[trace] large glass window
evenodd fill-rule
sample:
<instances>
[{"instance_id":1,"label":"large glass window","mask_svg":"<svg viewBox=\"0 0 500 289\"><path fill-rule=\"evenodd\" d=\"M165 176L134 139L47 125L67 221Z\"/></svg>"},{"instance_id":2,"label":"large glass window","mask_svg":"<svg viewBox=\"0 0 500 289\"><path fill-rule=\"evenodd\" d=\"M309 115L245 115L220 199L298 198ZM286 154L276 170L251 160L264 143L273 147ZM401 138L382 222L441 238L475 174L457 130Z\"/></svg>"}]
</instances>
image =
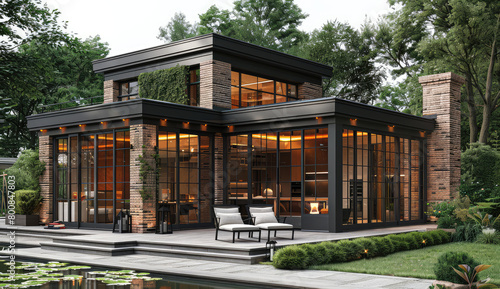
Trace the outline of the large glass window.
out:
<instances>
[{"instance_id":1,"label":"large glass window","mask_svg":"<svg viewBox=\"0 0 500 289\"><path fill-rule=\"evenodd\" d=\"M199 106L200 104L200 70L201 69L197 68L195 69L191 69L189 72L187 84L188 85L187 89L187 93L189 98L189 105L192 106Z\"/></svg>"},{"instance_id":2,"label":"large glass window","mask_svg":"<svg viewBox=\"0 0 500 289\"><path fill-rule=\"evenodd\" d=\"M421 147L422 141L354 130L344 129L343 134L343 193L343 224L347 225L371 223L420 220L422 216L423 189L421 165L423 158Z\"/></svg>"},{"instance_id":3,"label":"large glass window","mask_svg":"<svg viewBox=\"0 0 500 289\"><path fill-rule=\"evenodd\" d=\"M231 73L231 90L232 108L248 107L253 106L292 101L298 100L297 89L297 85L289 83L276 81L271 79L233 71Z\"/></svg>"},{"instance_id":4,"label":"large glass window","mask_svg":"<svg viewBox=\"0 0 500 289\"><path fill-rule=\"evenodd\" d=\"M177 225L184 224L206 223L210 222L210 207L212 203L212 190L211 169L212 163L211 158L210 137L206 136L190 134L169 132L160 132L158 136L158 147L160 160L158 202L163 204L169 205L172 210L173 219L172 223Z\"/></svg>"},{"instance_id":5,"label":"large glass window","mask_svg":"<svg viewBox=\"0 0 500 289\"><path fill-rule=\"evenodd\" d=\"M229 137L228 163L226 169L229 182L227 195L228 203L243 206L250 203L257 204L273 204L279 216L299 216L303 214L328 214L328 133L327 128L289 131L274 133L270 132L252 134L249 139L248 135L237 135ZM251 179L251 184L246 180ZM301 208L304 201L305 207Z\"/></svg>"},{"instance_id":6,"label":"large glass window","mask_svg":"<svg viewBox=\"0 0 500 289\"><path fill-rule=\"evenodd\" d=\"M130 139L128 130L116 130L118 131L98 134L65 137L56 140L56 152L57 165L55 169L56 179L56 219L68 222L97 223L112 224L114 216L122 209L130 209Z\"/></svg>"}]
</instances>

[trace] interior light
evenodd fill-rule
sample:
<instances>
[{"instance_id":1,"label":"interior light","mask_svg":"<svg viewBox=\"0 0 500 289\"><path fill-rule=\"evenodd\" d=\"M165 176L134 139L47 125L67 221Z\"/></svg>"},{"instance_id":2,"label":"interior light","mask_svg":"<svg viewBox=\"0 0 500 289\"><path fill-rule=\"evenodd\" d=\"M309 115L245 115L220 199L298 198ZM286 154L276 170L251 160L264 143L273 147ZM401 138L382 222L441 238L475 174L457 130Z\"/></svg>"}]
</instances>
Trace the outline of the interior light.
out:
<instances>
[{"instance_id":1,"label":"interior light","mask_svg":"<svg viewBox=\"0 0 500 289\"><path fill-rule=\"evenodd\" d=\"M319 214L319 202L312 202L310 203L311 207L310 214Z\"/></svg>"}]
</instances>

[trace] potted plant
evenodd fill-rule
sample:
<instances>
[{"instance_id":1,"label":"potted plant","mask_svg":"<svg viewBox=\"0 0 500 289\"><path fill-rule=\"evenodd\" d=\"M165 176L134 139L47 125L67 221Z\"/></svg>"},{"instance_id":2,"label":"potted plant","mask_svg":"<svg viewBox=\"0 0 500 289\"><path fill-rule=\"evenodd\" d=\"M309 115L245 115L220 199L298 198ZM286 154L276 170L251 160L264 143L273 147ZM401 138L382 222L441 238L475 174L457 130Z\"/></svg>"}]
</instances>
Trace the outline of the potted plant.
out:
<instances>
[{"instance_id":1,"label":"potted plant","mask_svg":"<svg viewBox=\"0 0 500 289\"><path fill-rule=\"evenodd\" d=\"M5 220L7 225L26 226L39 226L39 215L37 215L43 199L38 191L30 190L19 190L15 192L16 196L16 212L14 222L12 225L7 217Z\"/></svg>"}]
</instances>

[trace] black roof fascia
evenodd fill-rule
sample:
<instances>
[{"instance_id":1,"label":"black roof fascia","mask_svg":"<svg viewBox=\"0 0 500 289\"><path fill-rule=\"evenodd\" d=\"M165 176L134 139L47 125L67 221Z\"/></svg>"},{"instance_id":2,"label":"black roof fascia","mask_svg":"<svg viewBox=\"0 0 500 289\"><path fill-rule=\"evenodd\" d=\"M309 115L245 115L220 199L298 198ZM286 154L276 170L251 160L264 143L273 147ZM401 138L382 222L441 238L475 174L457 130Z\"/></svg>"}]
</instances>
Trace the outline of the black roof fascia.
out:
<instances>
[{"instance_id":1,"label":"black roof fascia","mask_svg":"<svg viewBox=\"0 0 500 289\"><path fill-rule=\"evenodd\" d=\"M278 123L282 125L287 122L291 124L301 120L312 119L319 117L332 118L330 117L353 118L366 122L383 125L394 125L398 127L414 130L433 131L435 124L435 120L402 113L351 101L333 98L318 99L267 105L222 111L217 111L209 109L176 104L161 101L146 99L138 99L71 109L28 116L28 128L32 130L49 129L103 121L113 121L125 118L130 119L137 118L148 119L165 119L177 121L184 121L215 126L245 126L250 127L257 124Z\"/></svg>"},{"instance_id":2,"label":"black roof fascia","mask_svg":"<svg viewBox=\"0 0 500 289\"><path fill-rule=\"evenodd\" d=\"M333 68L329 66L287 54L220 35L212 33L178 41L154 47L93 61L94 72L107 74L112 73L119 74L119 70L128 70L130 75L134 74L130 71L135 69L137 76L138 71L145 72L140 69L141 66L154 67L162 66L169 67L165 64L161 66L161 63L168 63L175 59L181 63L186 58L196 59L196 55L211 52L217 52L213 59L224 61L233 61L238 58L251 59L254 63L261 63L300 73L304 75L313 75L319 77L331 77ZM115 79L123 79L126 77L120 76ZM107 78L112 79L108 75Z\"/></svg>"}]
</instances>

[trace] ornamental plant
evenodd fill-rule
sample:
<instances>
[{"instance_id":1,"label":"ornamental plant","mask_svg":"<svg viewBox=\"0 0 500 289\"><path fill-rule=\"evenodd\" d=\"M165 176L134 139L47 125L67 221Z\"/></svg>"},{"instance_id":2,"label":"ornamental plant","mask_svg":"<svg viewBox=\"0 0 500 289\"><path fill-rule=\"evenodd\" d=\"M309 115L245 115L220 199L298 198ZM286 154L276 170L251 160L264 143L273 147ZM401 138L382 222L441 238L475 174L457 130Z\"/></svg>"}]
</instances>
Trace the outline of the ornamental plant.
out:
<instances>
[{"instance_id":1,"label":"ornamental plant","mask_svg":"<svg viewBox=\"0 0 500 289\"><path fill-rule=\"evenodd\" d=\"M434 266L434 271L437 280L447 281L449 282L461 284L466 284L464 280L459 276L453 272L452 268L458 268L459 265L464 264L468 264L474 267L480 264L476 261L469 255L463 252L446 252L439 256L437 262ZM477 275L471 280L476 282Z\"/></svg>"},{"instance_id":2,"label":"ornamental plant","mask_svg":"<svg viewBox=\"0 0 500 289\"><path fill-rule=\"evenodd\" d=\"M479 265L477 266L473 269L469 266L465 264L462 264L458 265L459 269L457 269L452 267L455 272L463 279L465 280L467 285L469 289L474 288L497 288L495 285L491 284L487 284L485 283L489 282L490 278L489 278L475 282L474 281L476 278L478 273L491 267L491 265Z\"/></svg>"}]
</instances>

